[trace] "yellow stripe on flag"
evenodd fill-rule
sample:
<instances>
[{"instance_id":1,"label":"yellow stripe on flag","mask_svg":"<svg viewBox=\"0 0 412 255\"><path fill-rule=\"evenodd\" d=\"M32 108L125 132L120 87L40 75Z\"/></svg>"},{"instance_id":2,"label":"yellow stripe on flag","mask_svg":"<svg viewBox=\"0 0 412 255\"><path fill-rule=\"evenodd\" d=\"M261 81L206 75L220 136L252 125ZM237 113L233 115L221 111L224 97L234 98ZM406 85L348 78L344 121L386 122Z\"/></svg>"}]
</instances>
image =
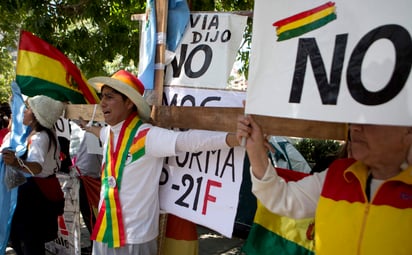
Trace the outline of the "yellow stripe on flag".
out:
<instances>
[{"instance_id":1,"label":"yellow stripe on flag","mask_svg":"<svg viewBox=\"0 0 412 255\"><path fill-rule=\"evenodd\" d=\"M144 138L138 140L136 143L131 146L130 150L129 150L131 154L132 154L136 152L145 146L145 137L142 137Z\"/></svg>"},{"instance_id":2,"label":"yellow stripe on flag","mask_svg":"<svg viewBox=\"0 0 412 255\"><path fill-rule=\"evenodd\" d=\"M60 62L41 54L36 53L30 51L20 50L18 54L17 66L16 70L16 74L22 76L29 76L45 80L49 82L57 84L64 87L76 91L80 91L76 88L71 87L66 80L66 76L67 72ZM42 66L46 68L33 68L33 66Z\"/></svg>"},{"instance_id":3,"label":"yellow stripe on flag","mask_svg":"<svg viewBox=\"0 0 412 255\"><path fill-rule=\"evenodd\" d=\"M276 29L278 35L286 31L300 27L306 25L315 21L323 18L329 15L334 12L336 7L332 6L321 11L313 14L307 17L290 23L280 27Z\"/></svg>"},{"instance_id":4,"label":"yellow stripe on flag","mask_svg":"<svg viewBox=\"0 0 412 255\"><path fill-rule=\"evenodd\" d=\"M314 218L300 219L294 219L278 215L271 212L267 209L258 201L258 207L255 216L254 222L262 226L268 230L281 236L286 239L291 241L309 250L314 250L313 243L308 240L306 233L309 225L314 222Z\"/></svg>"},{"instance_id":5,"label":"yellow stripe on flag","mask_svg":"<svg viewBox=\"0 0 412 255\"><path fill-rule=\"evenodd\" d=\"M176 254L183 255L197 255L199 251L198 250L198 240L193 240L189 241L185 240L178 240L171 238L166 237L165 240L163 252L164 255L178 255Z\"/></svg>"}]
</instances>

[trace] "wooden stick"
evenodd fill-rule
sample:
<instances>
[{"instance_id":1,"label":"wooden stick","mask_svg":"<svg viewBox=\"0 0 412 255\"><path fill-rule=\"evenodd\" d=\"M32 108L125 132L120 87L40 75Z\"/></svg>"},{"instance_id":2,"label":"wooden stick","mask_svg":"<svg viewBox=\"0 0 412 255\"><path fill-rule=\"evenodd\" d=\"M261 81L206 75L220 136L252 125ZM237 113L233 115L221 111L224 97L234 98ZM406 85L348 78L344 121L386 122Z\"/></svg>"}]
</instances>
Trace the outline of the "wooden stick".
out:
<instances>
[{"instance_id":1,"label":"wooden stick","mask_svg":"<svg viewBox=\"0 0 412 255\"><path fill-rule=\"evenodd\" d=\"M173 106L153 106L152 111L152 117L156 125L166 128L199 129L236 132L237 122L238 115L243 115L244 108L218 107L195 107ZM254 118L261 126L264 133L272 135L292 136L296 137L324 139L345 140L347 135L347 124L322 121L303 120L297 119L273 117L255 115ZM94 105L67 105L65 117L71 119L79 119L79 116L87 120L91 118L94 109ZM98 107L95 117L95 121L104 121L100 108Z\"/></svg>"},{"instance_id":2,"label":"wooden stick","mask_svg":"<svg viewBox=\"0 0 412 255\"><path fill-rule=\"evenodd\" d=\"M236 132L238 116L243 115L244 108L216 107L189 107L167 106L155 106L152 111L152 115L157 125L168 128L182 128L195 129L216 130L232 132ZM292 136L296 137L324 139L345 140L347 135L347 124L343 123L337 123L322 121L303 120L297 119L273 117L254 115L256 122L261 126L264 133L272 135Z\"/></svg>"},{"instance_id":3,"label":"wooden stick","mask_svg":"<svg viewBox=\"0 0 412 255\"><path fill-rule=\"evenodd\" d=\"M147 102L151 105L162 105L163 89L165 70L165 62L166 40L167 25L168 11L168 1L164 0L155 0L156 16L156 24L157 32L156 30L157 41L155 59L155 64L154 91L147 91L146 96Z\"/></svg>"},{"instance_id":4,"label":"wooden stick","mask_svg":"<svg viewBox=\"0 0 412 255\"><path fill-rule=\"evenodd\" d=\"M156 24L157 32L156 30L157 40L155 62L154 92L153 96L152 101L148 101L149 104L158 106L162 105L163 91L165 68L166 35L167 30L168 8L168 0L155 0L156 16ZM161 214L159 219L160 221L159 227L158 246L158 255L164 254L164 243L166 238L167 222L168 214Z\"/></svg>"}]
</instances>

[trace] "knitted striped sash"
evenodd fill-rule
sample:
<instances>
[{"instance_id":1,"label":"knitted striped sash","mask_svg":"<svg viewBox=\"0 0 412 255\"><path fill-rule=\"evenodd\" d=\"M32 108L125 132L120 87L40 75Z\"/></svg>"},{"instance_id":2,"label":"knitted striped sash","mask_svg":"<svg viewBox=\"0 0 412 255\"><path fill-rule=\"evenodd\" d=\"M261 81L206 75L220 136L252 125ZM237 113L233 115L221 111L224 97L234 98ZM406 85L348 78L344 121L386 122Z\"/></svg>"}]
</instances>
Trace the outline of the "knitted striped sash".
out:
<instances>
[{"instance_id":1,"label":"knitted striped sash","mask_svg":"<svg viewBox=\"0 0 412 255\"><path fill-rule=\"evenodd\" d=\"M106 162L103 167L102 178L102 188L104 191L104 198L96 220L96 223L90 239L105 243L111 248L124 246L126 240L125 236L119 193L121 186L122 175L128 154L136 133L142 122L137 114L133 114L125 120L122 126L117 144L115 150L113 144L113 135L110 131L110 140L109 140L106 152Z\"/></svg>"}]
</instances>

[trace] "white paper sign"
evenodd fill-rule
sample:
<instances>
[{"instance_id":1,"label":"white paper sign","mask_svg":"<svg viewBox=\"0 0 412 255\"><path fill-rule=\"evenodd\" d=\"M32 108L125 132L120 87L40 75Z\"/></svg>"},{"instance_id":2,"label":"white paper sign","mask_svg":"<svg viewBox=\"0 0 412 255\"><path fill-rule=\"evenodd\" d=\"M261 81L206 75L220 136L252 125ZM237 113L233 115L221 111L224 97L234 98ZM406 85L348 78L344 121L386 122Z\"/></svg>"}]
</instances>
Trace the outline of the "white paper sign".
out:
<instances>
[{"instance_id":1,"label":"white paper sign","mask_svg":"<svg viewBox=\"0 0 412 255\"><path fill-rule=\"evenodd\" d=\"M173 106L194 106L217 107L242 107L242 102L246 97L246 92L242 91L218 90L199 89L191 88L178 87L168 86L164 86L164 94L166 99L163 103L164 105Z\"/></svg>"},{"instance_id":2,"label":"white paper sign","mask_svg":"<svg viewBox=\"0 0 412 255\"><path fill-rule=\"evenodd\" d=\"M233 14L223 13L191 13L189 23L180 45L176 51L175 57L166 69L165 80L165 85L177 85L208 88L225 88L236 57L236 55L241 43L246 25L247 17Z\"/></svg>"},{"instance_id":3,"label":"white paper sign","mask_svg":"<svg viewBox=\"0 0 412 255\"><path fill-rule=\"evenodd\" d=\"M228 150L222 150L194 153L186 153L176 157L168 158L165 163L162 172L160 184L161 208L167 212L174 214L191 221L208 227L230 238L232 234L237 208L239 197L239 192L242 179L244 152L243 148L238 147Z\"/></svg>"},{"instance_id":4,"label":"white paper sign","mask_svg":"<svg viewBox=\"0 0 412 255\"><path fill-rule=\"evenodd\" d=\"M412 81L410 75L412 60L412 42L411 38L412 24L410 13L412 2L408 0L389 1L377 0L339 0L332 2L316 0L311 1L285 0L274 1L268 0L255 0L252 46L246 108L247 113L279 117L332 121L330 122L412 125Z\"/></svg>"},{"instance_id":5,"label":"white paper sign","mask_svg":"<svg viewBox=\"0 0 412 255\"><path fill-rule=\"evenodd\" d=\"M56 131L56 136L65 138L68 140L70 140L70 124L69 119L68 119L61 117L56 121L56 122L54 126Z\"/></svg>"},{"instance_id":6,"label":"white paper sign","mask_svg":"<svg viewBox=\"0 0 412 255\"><path fill-rule=\"evenodd\" d=\"M236 148L213 151L207 151L196 153L184 153L176 157L166 158L162 172L160 184L160 209L212 229L230 238L232 235L239 197L240 186L242 181L242 175L245 152L244 148L236 147ZM241 100L245 97L245 92L238 92L185 88L165 87L164 92L168 105L189 106L241 106Z\"/></svg>"}]
</instances>

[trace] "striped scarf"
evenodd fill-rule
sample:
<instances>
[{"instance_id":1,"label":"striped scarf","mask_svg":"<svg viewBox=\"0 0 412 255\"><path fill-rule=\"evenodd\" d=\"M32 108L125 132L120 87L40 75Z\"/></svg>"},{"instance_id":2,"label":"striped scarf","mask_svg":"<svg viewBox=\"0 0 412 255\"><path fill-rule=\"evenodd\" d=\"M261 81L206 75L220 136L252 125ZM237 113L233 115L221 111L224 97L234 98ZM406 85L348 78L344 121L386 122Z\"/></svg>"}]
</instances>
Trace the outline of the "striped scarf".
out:
<instances>
[{"instance_id":1,"label":"striped scarf","mask_svg":"<svg viewBox=\"0 0 412 255\"><path fill-rule=\"evenodd\" d=\"M120 132L118 142L115 149L113 143L113 133L110 131L108 146L106 152L106 162L103 167L102 178L102 187L104 190L104 199L101 206L91 238L92 239L100 242L107 243L110 248L123 246L125 243L125 236L119 194L121 186L122 175L130 147L135 143L134 138L136 133L142 122L137 114L133 114L127 118L123 124ZM140 156L144 155L143 152Z\"/></svg>"}]
</instances>

